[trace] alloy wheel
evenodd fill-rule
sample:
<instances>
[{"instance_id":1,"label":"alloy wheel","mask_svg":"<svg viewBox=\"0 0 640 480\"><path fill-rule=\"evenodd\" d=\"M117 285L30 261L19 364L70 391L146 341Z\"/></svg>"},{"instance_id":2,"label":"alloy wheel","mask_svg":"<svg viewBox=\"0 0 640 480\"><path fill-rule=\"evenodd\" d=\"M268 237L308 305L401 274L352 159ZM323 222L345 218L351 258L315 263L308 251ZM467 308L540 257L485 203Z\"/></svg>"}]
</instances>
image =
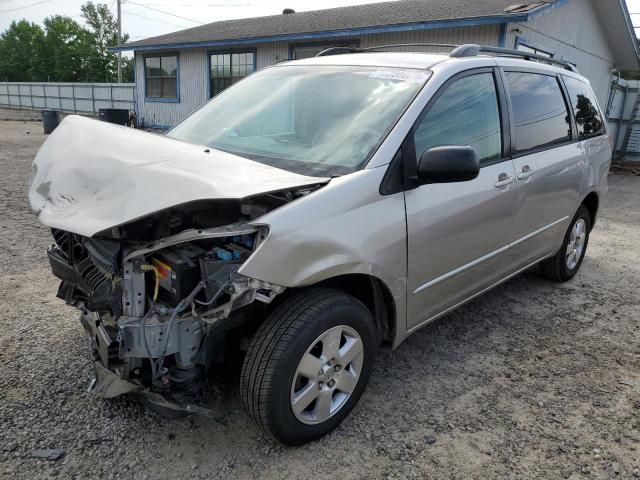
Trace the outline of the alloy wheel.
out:
<instances>
[{"instance_id":1,"label":"alloy wheel","mask_svg":"<svg viewBox=\"0 0 640 480\"><path fill-rule=\"evenodd\" d=\"M581 258L584 249L587 232L586 231L586 223L584 219L580 218L574 225L571 231L566 251L566 265L569 270L573 270L579 262Z\"/></svg>"},{"instance_id":2,"label":"alloy wheel","mask_svg":"<svg viewBox=\"0 0 640 480\"><path fill-rule=\"evenodd\" d=\"M300 422L310 425L322 423L335 414L344 406L356 387L362 370L364 355L364 349L362 340L357 332L351 327L340 325L329 329L319 336L309 347L301 359L296 370L291 387L291 407L295 416Z\"/></svg>"}]
</instances>

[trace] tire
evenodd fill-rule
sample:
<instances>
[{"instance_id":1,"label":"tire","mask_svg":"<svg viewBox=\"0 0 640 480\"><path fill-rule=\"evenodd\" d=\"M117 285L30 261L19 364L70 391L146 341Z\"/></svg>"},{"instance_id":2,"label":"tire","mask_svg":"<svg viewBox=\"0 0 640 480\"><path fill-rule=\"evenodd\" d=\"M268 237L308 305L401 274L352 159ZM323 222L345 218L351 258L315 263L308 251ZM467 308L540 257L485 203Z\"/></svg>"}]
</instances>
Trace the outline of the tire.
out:
<instances>
[{"instance_id":1,"label":"tire","mask_svg":"<svg viewBox=\"0 0 640 480\"><path fill-rule=\"evenodd\" d=\"M298 293L278 306L256 332L249 346L242 368L240 380L240 392L245 409L259 428L268 435L287 445L300 445L323 436L338 426L356 404L363 392L370 374L379 343L373 318L369 310L355 298L339 291L317 288ZM325 353L337 352L334 362L328 362ZM294 410L294 398L299 406ZM315 373L305 376L303 371ZM306 363L300 363L304 355ZM307 409L303 408L308 400Z\"/></svg>"},{"instance_id":2,"label":"tire","mask_svg":"<svg viewBox=\"0 0 640 480\"><path fill-rule=\"evenodd\" d=\"M580 268L584 258L588 244L589 236L591 229L591 217L589 212L585 206L581 205L568 228L561 248L554 256L542 261L539 265L539 271L545 277L556 282L565 282L574 277ZM573 250L575 252L574 244L575 228L577 224L582 225L583 236L580 251L572 257L570 255Z\"/></svg>"}]
</instances>

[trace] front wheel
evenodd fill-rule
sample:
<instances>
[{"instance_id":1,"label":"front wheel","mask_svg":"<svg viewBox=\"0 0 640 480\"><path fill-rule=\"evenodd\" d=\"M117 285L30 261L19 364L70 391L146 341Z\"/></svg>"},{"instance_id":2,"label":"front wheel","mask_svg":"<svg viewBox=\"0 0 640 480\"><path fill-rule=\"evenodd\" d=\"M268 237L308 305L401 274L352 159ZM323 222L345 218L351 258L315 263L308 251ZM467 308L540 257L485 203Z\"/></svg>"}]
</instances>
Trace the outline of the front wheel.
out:
<instances>
[{"instance_id":1,"label":"front wheel","mask_svg":"<svg viewBox=\"0 0 640 480\"><path fill-rule=\"evenodd\" d=\"M570 280L578 271L583 261L587 248L591 226L591 217L587 208L582 204L573 219L565 235L562 247L553 257L547 259L540 263L540 271L542 275L554 281L561 282Z\"/></svg>"},{"instance_id":2,"label":"front wheel","mask_svg":"<svg viewBox=\"0 0 640 480\"><path fill-rule=\"evenodd\" d=\"M299 445L320 437L337 427L358 401L369 378L378 345L374 320L368 309L354 297L335 290L325 289L314 289L292 296L277 308L259 329L250 344L241 372L240 389L244 406L253 420L264 432L289 445Z\"/></svg>"}]
</instances>

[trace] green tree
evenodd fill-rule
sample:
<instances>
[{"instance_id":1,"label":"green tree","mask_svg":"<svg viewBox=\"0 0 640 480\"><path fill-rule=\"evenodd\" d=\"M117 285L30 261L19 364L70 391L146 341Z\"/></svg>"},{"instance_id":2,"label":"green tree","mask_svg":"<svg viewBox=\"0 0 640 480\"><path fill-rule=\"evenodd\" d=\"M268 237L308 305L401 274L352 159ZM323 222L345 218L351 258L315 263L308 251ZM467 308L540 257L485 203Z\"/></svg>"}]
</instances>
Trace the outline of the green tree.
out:
<instances>
[{"instance_id":1,"label":"green tree","mask_svg":"<svg viewBox=\"0 0 640 480\"><path fill-rule=\"evenodd\" d=\"M135 80L134 73L135 63L133 58L123 57L122 60L122 81L125 83L133 83Z\"/></svg>"},{"instance_id":2,"label":"green tree","mask_svg":"<svg viewBox=\"0 0 640 480\"><path fill-rule=\"evenodd\" d=\"M639 80L640 78L640 71L622 71L620 76L624 79L631 80Z\"/></svg>"},{"instance_id":3,"label":"green tree","mask_svg":"<svg viewBox=\"0 0 640 480\"><path fill-rule=\"evenodd\" d=\"M8 29L0 35L0 81L29 81L46 80L46 68L42 63L42 45L44 37L44 31L39 25L23 20L12 22Z\"/></svg>"},{"instance_id":4,"label":"green tree","mask_svg":"<svg viewBox=\"0 0 640 480\"><path fill-rule=\"evenodd\" d=\"M117 78L117 55L107 49L117 44L117 24L106 4L95 4L90 1L81 7L82 16L86 23L86 27L69 17L56 15L44 19L44 29L38 25L24 20L13 22L7 30L0 34L0 81L50 81L87 82L115 82ZM123 58L123 78L124 82L133 80L133 65L131 59ZM124 34L122 41L127 41L128 35Z\"/></svg>"},{"instance_id":5,"label":"green tree","mask_svg":"<svg viewBox=\"0 0 640 480\"><path fill-rule=\"evenodd\" d=\"M89 65L89 77L85 81L91 81L114 82L117 80L117 55L108 51L108 48L118 44L117 27L117 23L106 4L95 4L90 1L81 6L82 16L87 24L85 41L87 49L93 54L87 57L87 61ZM122 40L123 43L127 41L129 36L124 34ZM123 81L126 70L123 64Z\"/></svg>"},{"instance_id":6,"label":"green tree","mask_svg":"<svg viewBox=\"0 0 640 480\"><path fill-rule=\"evenodd\" d=\"M86 45L85 31L74 19L64 16L56 15L45 18L44 23L46 32L44 40L44 46L47 56L45 60L50 81L65 82L80 82L86 75L87 62L86 57L91 54Z\"/></svg>"}]
</instances>

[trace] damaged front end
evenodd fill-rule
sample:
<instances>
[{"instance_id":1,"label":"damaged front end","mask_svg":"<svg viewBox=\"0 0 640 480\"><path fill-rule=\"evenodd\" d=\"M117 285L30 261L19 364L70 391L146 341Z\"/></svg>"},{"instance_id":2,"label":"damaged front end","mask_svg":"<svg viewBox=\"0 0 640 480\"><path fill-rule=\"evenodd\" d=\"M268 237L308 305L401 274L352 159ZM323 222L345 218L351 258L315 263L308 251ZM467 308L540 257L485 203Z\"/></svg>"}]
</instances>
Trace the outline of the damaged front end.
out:
<instances>
[{"instance_id":1,"label":"damaged front end","mask_svg":"<svg viewBox=\"0 0 640 480\"><path fill-rule=\"evenodd\" d=\"M57 296L81 310L81 321L90 338L96 367L95 392L107 398L134 391L145 392L153 404L161 403L158 395L195 389L214 360L220 360L232 332L237 345L250 332L275 296L284 288L241 275L237 272L267 237L268 229L259 218L325 185L330 179L301 175L215 149L72 115L65 118L43 145L34 161L28 201L42 223L51 228L55 243L47 250L52 271L61 281Z\"/></svg>"},{"instance_id":2,"label":"damaged front end","mask_svg":"<svg viewBox=\"0 0 640 480\"><path fill-rule=\"evenodd\" d=\"M96 377L92 390L103 397L108 398L131 392L155 392L147 399L158 405L157 393L191 392L199 386L212 363L222 355L226 333L250 324L284 288L241 275L237 271L267 236L268 227L249 223L255 218L306 193L306 191L288 191L267 195L248 201L202 201L170 209L89 237L58 229L52 229L54 241L47 253L54 276L62 279L57 296L81 310L80 320L90 339L96 370ZM216 224L230 220L234 222L221 226Z\"/></svg>"}]
</instances>

